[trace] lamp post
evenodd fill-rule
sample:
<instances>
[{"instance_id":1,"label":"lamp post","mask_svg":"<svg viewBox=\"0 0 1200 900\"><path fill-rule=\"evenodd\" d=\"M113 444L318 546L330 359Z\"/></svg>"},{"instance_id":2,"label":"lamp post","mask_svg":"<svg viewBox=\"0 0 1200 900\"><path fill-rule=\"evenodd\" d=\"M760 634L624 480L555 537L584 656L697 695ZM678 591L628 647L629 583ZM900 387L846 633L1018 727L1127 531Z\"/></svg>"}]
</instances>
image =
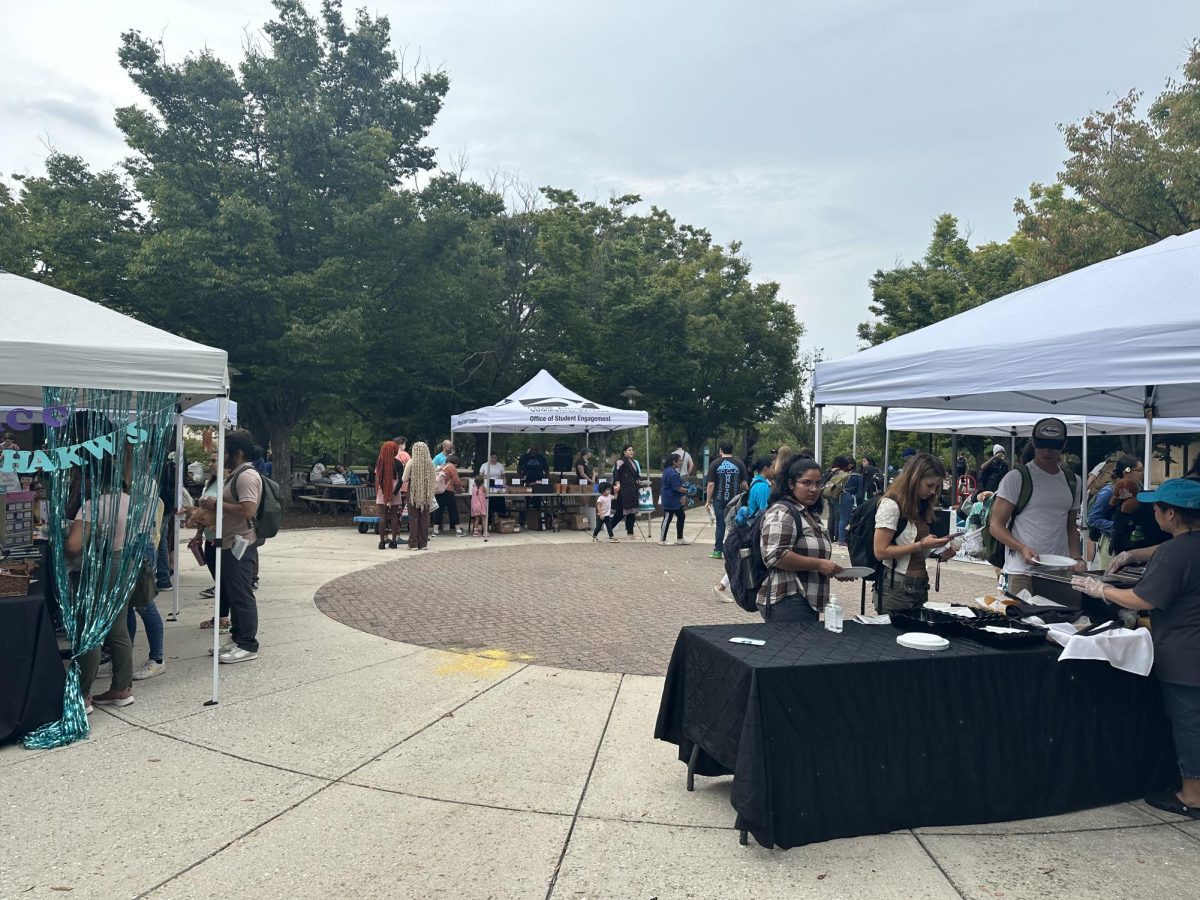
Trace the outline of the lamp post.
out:
<instances>
[{"instance_id":1,"label":"lamp post","mask_svg":"<svg viewBox=\"0 0 1200 900\"><path fill-rule=\"evenodd\" d=\"M626 398L629 407L633 408L636 401L644 395L634 386L630 385L619 395ZM645 477L649 477L650 465L650 455L649 426L647 423L646 430L646 454L645 469L644 473Z\"/></svg>"}]
</instances>

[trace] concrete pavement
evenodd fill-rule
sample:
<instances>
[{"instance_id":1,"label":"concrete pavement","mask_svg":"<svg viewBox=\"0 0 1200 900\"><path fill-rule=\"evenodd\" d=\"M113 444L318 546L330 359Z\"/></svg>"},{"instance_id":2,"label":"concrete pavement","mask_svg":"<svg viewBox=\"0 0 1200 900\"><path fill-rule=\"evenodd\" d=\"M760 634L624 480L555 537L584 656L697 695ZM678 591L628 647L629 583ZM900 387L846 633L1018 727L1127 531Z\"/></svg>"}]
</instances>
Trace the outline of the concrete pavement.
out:
<instances>
[{"instance_id":1,"label":"concrete pavement","mask_svg":"<svg viewBox=\"0 0 1200 900\"><path fill-rule=\"evenodd\" d=\"M0 748L0 897L215 898L439 897L472 898L877 898L1192 898L1200 881L1200 826L1133 803L1038 821L899 832L774 852L737 845L727 779L698 779L696 793L686 793L674 748L651 739L662 677L539 665L540 644L468 638L475 655L431 649L350 629L317 611L313 597L323 584L385 561L396 596L411 593L442 553L446 570L464 574L480 560L550 552L560 565L551 582L588 583L589 535L529 533L492 539L436 538L429 553L377 551L374 539L348 529L284 532L262 552L261 658L223 669L221 704L209 709L209 633L197 628L212 606L195 598L208 575L185 561L182 621L168 624L166 674L135 685L136 704L113 712L96 709L91 739L53 752ZM614 547L635 599L641 572L673 548ZM497 587L472 575L466 585L484 599ZM699 559L700 577L702 585L716 579L717 563ZM964 591L987 578L959 565ZM707 609L736 621L742 612L715 604ZM598 606L592 618L634 613ZM686 589L678 603L698 603Z\"/></svg>"}]
</instances>

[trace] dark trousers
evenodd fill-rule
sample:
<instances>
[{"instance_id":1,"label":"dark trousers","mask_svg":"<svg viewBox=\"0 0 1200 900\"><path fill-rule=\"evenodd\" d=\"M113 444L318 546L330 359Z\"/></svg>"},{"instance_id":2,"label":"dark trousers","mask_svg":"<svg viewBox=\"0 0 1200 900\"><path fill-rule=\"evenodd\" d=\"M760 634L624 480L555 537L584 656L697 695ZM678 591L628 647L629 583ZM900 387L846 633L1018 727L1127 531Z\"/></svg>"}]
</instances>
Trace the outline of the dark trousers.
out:
<instances>
[{"instance_id":1,"label":"dark trousers","mask_svg":"<svg viewBox=\"0 0 1200 900\"><path fill-rule=\"evenodd\" d=\"M228 607L231 620L231 638L238 647L256 653L260 647L257 640L258 618L257 606L252 586L254 570L259 550L251 545L245 551L240 560L235 558L231 550L221 550L221 586L222 600L228 599Z\"/></svg>"},{"instance_id":2,"label":"dark trousers","mask_svg":"<svg viewBox=\"0 0 1200 900\"><path fill-rule=\"evenodd\" d=\"M624 515L625 528L627 536L633 536L635 529L636 512L629 512Z\"/></svg>"},{"instance_id":3,"label":"dark trousers","mask_svg":"<svg viewBox=\"0 0 1200 900\"><path fill-rule=\"evenodd\" d=\"M725 535L726 528L725 517L726 501L714 498L712 502L712 509L715 517L714 534L714 551L722 551Z\"/></svg>"},{"instance_id":4,"label":"dark trousers","mask_svg":"<svg viewBox=\"0 0 1200 900\"><path fill-rule=\"evenodd\" d=\"M459 523L458 498L454 492L449 490L434 496L438 507L434 513L434 520L439 531L442 530L443 512L449 510L449 528L457 528Z\"/></svg>"},{"instance_id":5,"label":"dark trousers","mask_svg":"<svg viewBox=\"0 0 1200 900\"><path fill-rule=\"evenodd\" d=\"M685 511L682 508L677 510L664 510L664 513L661 526L660 540L665 543L669 532L670 524L674 518L676 528L676 536L677 540L683 540L685 515Z\"/></svg>"},{"instance_id":6,"label":"dark trousers","mask_svg":"<svg viewBox=\"0 0 1200 900\"><path fill-rule=\"evenodd\" d=\"M428 547L430 523L430 509L409 506L409 529L408 546L423 549Z\"/></svg>"},{"instance_id":7,"label":"dark trousers","mask_svg":"<svg viewBox=\"0 0 1200 900\"><path fill-rule=\"evenodd\" d=\"M592 533L593 538L597 536L602 528L606 528L609 537L612 538L614 534L614 517L612 515L605 517L597 517L596 525Z\"/></svg>"}]
</instances>

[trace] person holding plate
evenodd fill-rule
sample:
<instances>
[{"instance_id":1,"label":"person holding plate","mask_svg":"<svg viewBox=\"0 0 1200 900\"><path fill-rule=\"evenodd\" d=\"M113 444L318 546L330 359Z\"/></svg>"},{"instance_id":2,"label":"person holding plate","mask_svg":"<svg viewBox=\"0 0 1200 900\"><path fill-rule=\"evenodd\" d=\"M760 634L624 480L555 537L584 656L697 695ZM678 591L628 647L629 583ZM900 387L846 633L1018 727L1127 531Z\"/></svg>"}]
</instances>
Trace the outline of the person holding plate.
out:
<instances>
[{"instance_id":1,"label":"person holding plate","mask_svg":"<svg viewBox=\"0 0 1200 900\"><path fill-rule=\"evenodd\" d=\"M763 620L774 622L816 622L830 597L830 580L842 573L842 567L832 560L832 538L821 523L822 501L821 468L814 459L797 457L777 474L770 505L763 513L761 532L761 555L768 572L758 592L756 605Z\"/></svg>"},{"instance_id":2,"label":"person holding plate","mask_svg":"<svg viewBox=\"0 0 1200 900\"><path fill-rule=\"evenodd\" d=\"M941 460L924 451L914 454L880 499L876 510L873 549L876 558L883 563L884 569L876 584L875 605L878 614L923 606L928 600L930 582L925 559L931 552L943 550L952 538L932 535L931 528L935 512L935 499L942 486L946 472ZM941 558L946 561L954 556L952 547Z\"/></svg>"},{"instance_id":3,"label":"person holding plate","mask_svg":"<svg viewBox=\"0 0 1200 900\"><path fill-rule=\"evenodd\" d=\"M1123 589L1106 584L1100 578L1076 576L1071 585L1084 593L1128 609L1149 611L1154 649L1153 675L1160 681L1164 707L1171 722L1181 778L1180 790L1146 797L1146 802L1155 808L1200 820L1200 481L1190 478L1169 479L1155 490L1136 494L1140 503L1152 503L1158 526L1172 538L1161 545L1121 553L1112 563L1113 570L1138 562L1146 561L1145 574L1135 587Z\"/></svg>"}]
</instances>

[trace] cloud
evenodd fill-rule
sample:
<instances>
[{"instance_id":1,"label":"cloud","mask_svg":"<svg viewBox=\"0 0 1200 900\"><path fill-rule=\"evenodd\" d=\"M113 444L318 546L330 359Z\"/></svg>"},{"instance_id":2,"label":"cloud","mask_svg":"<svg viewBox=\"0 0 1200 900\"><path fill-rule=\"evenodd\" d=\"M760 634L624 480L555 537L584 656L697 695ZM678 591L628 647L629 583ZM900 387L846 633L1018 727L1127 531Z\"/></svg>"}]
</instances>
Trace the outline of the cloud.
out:
<instances>
[{"instance_id":1,"label":"cloud","mask_svg":"<svg viewBox=\"0 0 1200 900\"><path fill-rule=\"evenodd\" d=\"M110 138L116 129L111 120L111 106L64 96L45 96L21 100L10 98L0 103L3 112L25 119L44 120L48 118L68 125L79 130Z\"/></svg>"}]
</instances>

